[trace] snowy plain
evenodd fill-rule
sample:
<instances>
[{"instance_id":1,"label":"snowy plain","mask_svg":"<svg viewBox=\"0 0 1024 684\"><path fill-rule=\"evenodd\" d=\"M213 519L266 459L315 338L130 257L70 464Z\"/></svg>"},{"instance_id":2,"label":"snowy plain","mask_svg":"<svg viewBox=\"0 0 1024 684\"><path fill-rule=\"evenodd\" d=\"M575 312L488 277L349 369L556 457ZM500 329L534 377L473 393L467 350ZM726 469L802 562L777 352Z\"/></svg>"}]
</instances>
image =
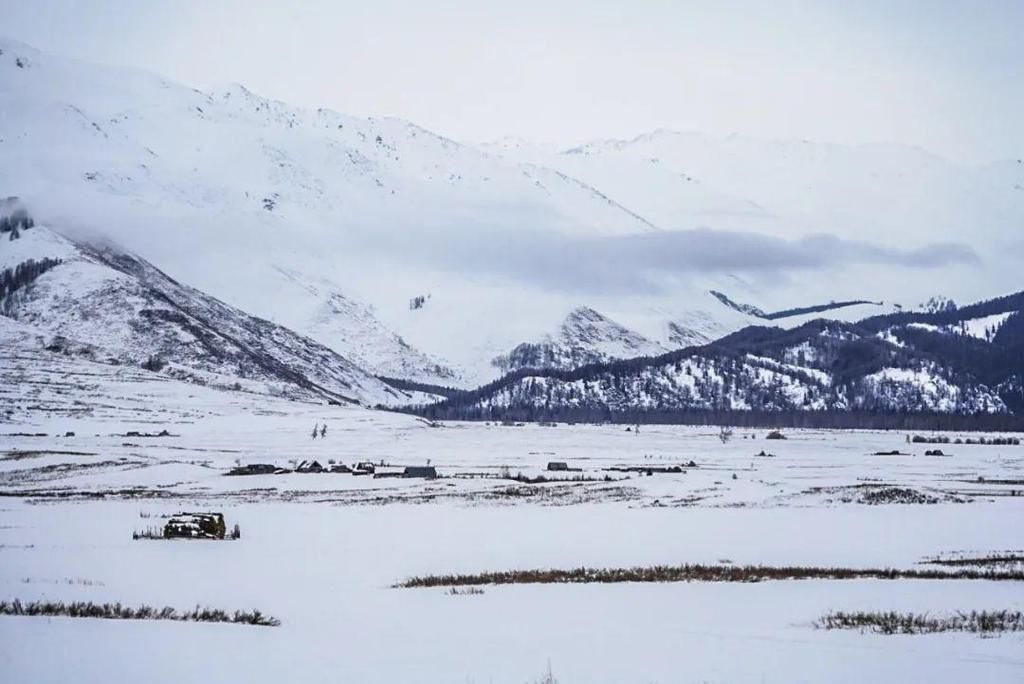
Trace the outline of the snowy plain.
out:
<instances>
[{"instance_id":1,"label":"snowy plain","mask_svg":"<svg viewBox=\"0 0 1024 684\"><path fill-rule=\"evenodd\" d=\"M66 400L58 381L31 399L3 396L10 417L0 429L0 598L100 601L260 610L282 620L280 627L0 616L0 671L4 682L119 681L534 682L551 670L558 682L1020 681L1024 674L1024 640L1017 634L985 639L965 634L894 636L816 630L811 623L829 610L905 610L934 613L976 609L1024 609L1019 582L898 580L768 581L755 583L579 584L485 586L480 595L451 595L447 589L398 589L392 585L414 575L495 570L707 563L916 568L925 558L954 553L977 554L1024 549L1023 497L1010 495L1024 468L1021 446L939 445L948 456L924 456L933 445L908 444L903 432L786 431L787 440L767 441L764 430L738 431L724 444L715 428L603 425L430 424L414 417L353 407L319 405L187 385L98 364L87 409ZM287 468L305 460L387 463L378 473L431 462L442 476L435 480L359 477L348 474L223 475L238 464L271 463ZM237 542L133 540L131 535L181 510L221 511L243 534ZM868 505L859 499L866 486L902 486L936 499L937 503ZM508 475L540 476L549 461L563 461L582 471L546 475L571 481L528 484L499 478ZM677 466L680 473L620 472L614 466ZM311 439L313 424L328 425L326 438ZM127 432L153 433L166 429L169 437L126 437Z\"/></svg>"}]
</instances>

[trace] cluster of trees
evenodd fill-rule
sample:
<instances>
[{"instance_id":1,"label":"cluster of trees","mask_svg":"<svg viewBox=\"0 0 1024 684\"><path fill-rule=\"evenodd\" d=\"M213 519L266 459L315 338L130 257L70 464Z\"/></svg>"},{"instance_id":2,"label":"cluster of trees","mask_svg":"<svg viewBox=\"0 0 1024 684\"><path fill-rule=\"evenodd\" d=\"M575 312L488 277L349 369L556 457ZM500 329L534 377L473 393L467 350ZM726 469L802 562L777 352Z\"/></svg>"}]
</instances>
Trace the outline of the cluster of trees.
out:
<instances>
[{"instance_id":1,"label":"cluster of trees","mask_svg":"<svg viewBox=\"0 0 1024 684\"><path fill-rule=\"evenodd\" d=\"M8 215L0 215L0 235L9 234L9 240L19 239L21 231L31 229L35 225L33 220L24 208L19 208Z\"/></svg>"},{"instance_id":2,"label":"cluster of trees","mask_svg":"<svg viewBox=\"0 0 1024 684\"><path fill-rule=\"evenodd\" d=\"M523 343L518 345L506 354L500 355L491 360L491 364L505 372L520 368L542 369L551 368L571 368L598 363L604 358L601 354L577 347L566 346L548 342L541 343Z\"/></svg>"},{"instance_id":3,"label":"cluster of trees","mask_svg":"<svg viewBox=\"0 0 1024 684\"><path fill-rule=\"evenodd\" d=\"M916 444L922 443L926 444L987 445L1006 446L1011 445L1016 446L1020 445L1020 439L1015 437L997 437L989 438L981 437L976 439L968 438L965 440L961 438L957 438L952 441L950 437L943 435L926 436L918 435L914 435L909 441Z\"/></svg>"},{"instance_id":4,"label":"cluster of trees","mask_svg":"<svg viewBox=\"0 0 1024 684\"><path fill-rule=\"evenodd\" d=\"M530 368L534 369L556 367L557 363L551 345L526 342L518 345L506 354L495 357L490 363L504 372L517 368Z\"/></svg>"},{"instance_id":5,"label":"cluster of trees","mask_svg":"<svg viewBox=\"0 0 1024 684\"><path fill-rule=\"evenodd\" d=\"M930 314L889 314L854 323L817 320L789 330L754 325L711 343L649 357L594 363L568 370L522 367L476 390L454 394L442 403L415 410L431 419L510 420L553 420L712 423L728 419L734 425L901 428L906 429L1009 429L1024 425L1015 415L976 413L980 408L995 409L987 390L995 390L1011 413L1024 415L1024 315L1017 309L989 341L920 327L906 327L906 323L921 322L942 326L1024 307L1024 292L957 309L949 308ZM868 383L865 378L885 368L924 369L953 386L954 413L932 414L935 399L909 383ZM549 360L540 345L523 345L515 350L519 362L543 365ZM730 411L735 396L755 410ZM893 344L876 334L891 329L902 345ZM831 383L823 383L814 373L817 369L830 375ZM775 379L766 379L759 369L776 371ZM684 383L671 382L673 376L689 375ZM803 366L783 368L775 363ZM803 392L792 392L794 382Z\"/></svg>"},{"instance_id":6,"label":"cluster of trees","mask_svg":"<svg viewBox=\"0 0 1024 684\"><path fill-rule=\"evenodd\" d=\"M896 333L901 342L915 349L921 356L940 361L943 367L949 369L949 381L960 383L970 379L994 388L1000 388L1000 396L1012 412L1024 412L1024 395L1018 390L1024 383L1024 314L1018 312L1010 315L990 342L966 335L950 334L913 327L900 329Z\"/></svg>"},{"instance_id":7,"label":"cluster of trees","mask_svg":"<svg viewBox=\"0 0 1024 684\"><path fill-rule=\"evenodd\" d=\"M42 274L61 263L60 259L45 258L38 261L30 259L19 264L15 267L6 269L0 272L0 314L10 316L13 312L13 303L9 296L28 286Z\"/></svg>"},{"instance_id":8,"label":"cluster of trees","mask_svg":"<svg viewBox=\"0 0 1024 684\"><path fill-rule=\"evenodd\" d=\"M761 309L753 305L740 303L733 300L723 293L715 290L709 290L709 293L717 299L724 305L739 312L761 318L767 318L767 314Z\"/></svg>"},{"instance_id":9,"label":"cluster of trees","mask_svg":"<svg viewBox=\"0 0 1024 684\"><path fill-rule=\"evenodd\" d=\"M151 372L160 372L168 364L157 355L150 355L141 365L142 368Z\"/></svg>"},{"instance_id":10,"label":"cluster of trees","mask_svg":"<svg viewBox=\"0 0 1024 684\"><path fill-rule=\"evenodd\" d=\"M837 302L834 301L827 304L802 307L797 307L765 314L765 318L769 320L776 320L796 316L816 313L820 313L836 309L857 305L870 304L882 306L884 302L874 302L867 300L848 300Z\"/></svg>"},{"instance_id":11,"label":"cluster of trees","mask_svg":"<svg viewBox=\"0 0 1024 684\"><path fill-rule=\"evenodd\" d=\"M404 411L436 420L508 421L523 422L549 421L553 422L633 425L638 424L670 424L715 426L726 425L743 429L813 428L818 429L950 430L961 431L1024 431L1024 417L1007 414L908 413L902 411L788 410L664 409L637 408L616 410L605 406L579 407L553 405L540 407L527 405L510 407L482 406L478 405L457 407L440 404Z\"/></svg>"},{"instance_id":12,"label":"cluster of trees","mask_svg":"<svg viewBox=\"0 0 1024 684\"><path fill-rule=\"evenodd\" d=\"M798 307L772 312L766 312L756 306L736 302L723 293L715 290L708 291L724 305L737 311L768 320L776 320L803 315L826 312L832 310L856 305L867 304L882 306L884 302L874 302L867 300L860 300L832 301L826 304Z\"/></svg>"},{"instance_id":13,"label":"cluster of trees","mask_svg":"<svg viewBox=\"0 0 1024 684\"><path fill-rule=\"evenodd\" d=\"M955 306L938 311L927 313L916 313L910 312L886 314L865 319L858 324L862 328L876 332L890 327L901 326L911 323L923 323L941 327L955 325L963 321L1009 312L1024 310L1024 291L1014 293L958 308Z\"/></svg>"},{"instance_id":14,"label":"cluster of trees","mask_svg":"<svg viewBox=\"0 0 1024 684\"><path fill-rule=\"evenodd\" d=\"M421 382L379 375L377 378L390 386L403 391L415 391L442 396L449 398L463 394L465 391L456 388Z\"/></svg>"},{"instance_id":15,"label":"cluster of trees","mask_svg":"<svg viewBox=\"0 0 1024 684\"><path fill-rule=\"evenodd\" d=\"M434 419L549 420L565 411L579 411L584 415L629 414L636 410L672 415L691 412L732 412L746 406L753 411L784 415L793 412L849 411L874 415L898 410L910 413L929 413L936 405L936 389L925 390L907 382L867 382L862 378L842 386L834 386L798 371L794 374L755 360L725 357L718 359L697 358L659 369L649 369L637 375L605 374L582 381L562 382L551 378L527 376L515 383L484 395L470 391L450 397L440 404L421 408L422 415ZM959 411L994 410L1000 406L985 389L967 385L951 389L947 399Z\"/></svg>"}]
</instances>

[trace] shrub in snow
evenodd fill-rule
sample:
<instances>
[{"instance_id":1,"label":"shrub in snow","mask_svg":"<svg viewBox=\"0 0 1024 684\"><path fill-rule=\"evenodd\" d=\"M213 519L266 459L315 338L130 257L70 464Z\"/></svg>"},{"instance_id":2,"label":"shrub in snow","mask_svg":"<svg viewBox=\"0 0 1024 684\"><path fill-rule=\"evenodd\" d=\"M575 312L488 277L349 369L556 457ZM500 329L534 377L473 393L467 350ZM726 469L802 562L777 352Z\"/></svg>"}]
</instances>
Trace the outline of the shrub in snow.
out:
<instances>
[{"instance_id":1,"label":"shrub in snow","mask_svg":"<svg viewBox=\"0 0 1024 684\"><path fill-rule=\"evenodd\" d=\"M192 538L225 539L226 529L223 514L219 513L179 513L168 520L164 527L164 538Z\"/></svg>"},{"instance_id":2,"label":"shrub in snow","mask_svg":"<svg viewBox=\"0 0 1024 684\"><path fill-rule=\"evenodd\" d=\"M81 618L168 620L177 621L212 622L266 626L280 626L280 621L275 617L264 615L259 610L227 612L223 610L197 607L192 610L180 612L170 606L159 609L146 605L136 608L116 603L72 602L37 601L24 603L16 599L10 602L0 600L0 615L23 616L55 616Z\"/></svg>"}]
</instances>

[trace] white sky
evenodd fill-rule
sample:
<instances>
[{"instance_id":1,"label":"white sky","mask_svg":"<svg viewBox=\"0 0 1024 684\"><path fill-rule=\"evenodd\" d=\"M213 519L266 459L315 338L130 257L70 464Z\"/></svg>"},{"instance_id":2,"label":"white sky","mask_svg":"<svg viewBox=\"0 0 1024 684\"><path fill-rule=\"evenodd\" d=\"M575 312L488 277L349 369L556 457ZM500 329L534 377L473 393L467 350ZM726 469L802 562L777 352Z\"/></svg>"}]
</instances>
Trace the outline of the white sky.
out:
<instances>
[{"instance_id":1,"label":"white sky","mask_svg":"<svg viewBox=\"0 0 1024 684\"><path fill-rule=\"evenodd\" d=\"M860 0L849 2L606 1L519 0L504 2L365 0L314 0L293 3L261 0L146 1L0 0L0 32L49 52L109 63L137 66L203 89L237 81L263 95L310 107L327 107L355 115L396 115L458 140L481 141L511 135L565 146L593 138L628 137L659 127L770 138L797 138L848 143L891 142L915 144L954 159L974 162L1024 156L1024 2L1017 0Z\"/></svg>"}]
</instances>

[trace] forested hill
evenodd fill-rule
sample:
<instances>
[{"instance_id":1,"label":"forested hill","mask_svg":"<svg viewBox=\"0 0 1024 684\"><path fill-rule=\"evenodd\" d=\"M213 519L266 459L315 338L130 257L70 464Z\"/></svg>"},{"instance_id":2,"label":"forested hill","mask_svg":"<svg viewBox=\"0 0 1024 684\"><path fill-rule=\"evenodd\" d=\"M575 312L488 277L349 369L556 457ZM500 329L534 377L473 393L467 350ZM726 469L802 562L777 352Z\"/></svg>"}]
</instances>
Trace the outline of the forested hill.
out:
<instances>
[{"instance_id":1,"label":"forested hill","mask_svg":"<svg viewBox=\"0 0 1024 684\"><path fill-rule=\"evenodd\" d=\"M735 301L723 293L715 290L709 290L710 294L727 307L739 312L769 321L781 320L794 317L821 313L858 305L883 306L883 302L875 302L863 299L840 301L832 301L826 304L813 305L800 307L795 307L773 312L766 312L753 305L740 303Z\"/></svg>"},{"instance_id":2,"label":"forested hill","mask_svg":"<svg viewBox=\"0 0 1024 684\"><path fill-rule=\"evenodd\" d=\"M845 426L893 426L1007 428L1024 424L1024 291L956 309L927 313L900 313L868 318L853 324L819 319L790 330L754 325L706 345L685 348L661 355L588 365L571 370L520 370L471 392L460 393L436 405L415 409L418 414L437 419L536 420L615 420L674 422L720 422L725 417L735 424L833 424Z\"/></svg>"}]
</instances>

